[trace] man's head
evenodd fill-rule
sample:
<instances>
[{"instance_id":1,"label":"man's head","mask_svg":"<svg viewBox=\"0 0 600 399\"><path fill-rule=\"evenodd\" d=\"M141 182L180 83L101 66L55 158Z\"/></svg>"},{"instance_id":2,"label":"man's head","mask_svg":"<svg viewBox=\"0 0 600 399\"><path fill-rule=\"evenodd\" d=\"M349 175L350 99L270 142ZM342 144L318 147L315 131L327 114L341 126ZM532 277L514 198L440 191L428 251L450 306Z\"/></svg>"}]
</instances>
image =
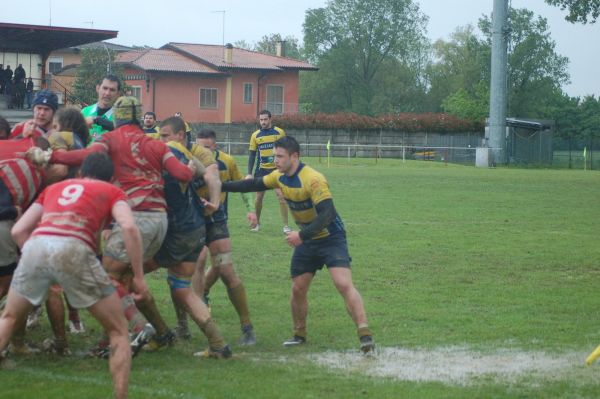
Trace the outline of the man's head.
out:
<instances>
[{"instance_id":1,"label":"man's head","mask_svg":"<svg viewBox=\"0 0 600 399\"><path fill-rule=\"evenodd\" d=\"M58 107L58 97L52 92L46 89L39 91L33 101L33 118L36 126L48 130L52 127L54 114Z\"/></svg>"},{"instance_id":2,"label":"man's head","mask_svg":"<svg viewBox=\"0 0 600 399\"><path fill-rule=\"evenodd\" d=\"M143 122L143 126L146 128L151 128L156 122L156 116L154 112L149 111L144 114Z\"/></svg>"},{"instance_id":3,"label":"man's head","mask_svg":"<svg viewBox=\"0 0 600 399\"><path fill-rule=\"evenodd\" d=\"M79 173L81 177L96 179L108 182L111 180L114 172L114 168L113 163L109 155L103 152L94 152L86 157L81 166Z\"/></svg>"},{"instance_id":4,"label":"man's head","mask_svg":"<svg viewBox=\"0 0 600 399\"><path fill-rule=\"evenodd\" d=\"M185 145L186 141L186 137L185 126L184 121L180 117L174 116L168 118L161 122L160 127L160 137L161 141L166 142L171 141L175 141Z\"/></svg>"},{"instance_id":5,"label":"man's head","mask_svg":"<svg viewBox=\"0 0 600 399\"><path fill-rule=\"evenodd\" d=\"M174 116L183 118L183 117L182 113L178 111L179 112L175 112Z\"/></svg>"},{"instance_id":6,"label":"man's head","mask_svg":"<svg viewBox=\"0 0 600 399\"><path fill-rule=\"evenodd\" d=\"M215 151L217 147L216 140L216 134L214 130L210 129L202 128L199 132L196 139L197 144L206 148L212 151Z\"/></svg>"},{"instance_id":7,"label":"man's head","mask_svg":"<svg viewBox=\"0 0 600 399\"><path fill-rule=\"evenodd\" d=\"M280 172L287 174L294 171L299 162L300 152L300 147L297 141L291 136L284 136L275 141L274 146L274 158L275 165Z\"/></svg>"},{"instance_id":8,"label":"man's head","mask_svg":"<svg viewBox=\"0 0 600 399\"><path fill-rule=\"evenodd\" d=\"M267 129L271 128L271 118L272 116L269 110L264 110L259 113L259 122L262 130L263 129Z\"/></svg>"},{"instance_id":9,"label":"man's head","mask_svg":"<svg viewBox=\"0 0 600 399\"><path fill-rule=\"evenodd\" d=\"M120 80L117 76L108 74L104 77L98 85L96 85L96 90L98 97L97 103L100 108L104 109L112 107L114 103L118 96L121 89L121 84Z\"/></svg>"},{"instance_id":10,"label":"man's head","mask_svg":"<svg viewBox=\"0 0 600 399\"><path fill-rule=\"evenodd\" d=\"M141 116L142 109L141 108L141 103L134 97L130 97L124 96L118 98L115 102L113 106L113 121L115 128L119 127L126 124L135 124L139 126L139 119Z\"/></svg>"}]
</instances>

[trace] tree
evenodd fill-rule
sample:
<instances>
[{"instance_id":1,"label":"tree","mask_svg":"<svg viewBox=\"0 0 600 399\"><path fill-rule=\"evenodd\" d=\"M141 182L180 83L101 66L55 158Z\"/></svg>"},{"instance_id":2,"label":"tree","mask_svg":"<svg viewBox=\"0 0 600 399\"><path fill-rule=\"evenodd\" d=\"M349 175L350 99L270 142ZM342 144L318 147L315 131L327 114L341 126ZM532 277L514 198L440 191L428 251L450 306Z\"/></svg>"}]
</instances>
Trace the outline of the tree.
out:
<instances>
[{"instance_id":1,"label":"tree","mask_svg":"<svg viewBox=\"0 0 600 399\"><path fill-rule=\"evenodd\" d=\"M419 69L423 66L428 47L425 31L426 18L411 0L330 0L324 8L311 9L307 11L304 24L304 49L308 60L320 68L320 72L307 76L303 81L306 85L301 92L301 100L311 102L317 111L331 112L340 111L350 111L362 114L373 114L401 108L398 104L382 95L393 76L405 80L398 86L416 88L422 83Z\"/></svg>"},{"instance_id":2,"label":"tree","mask_svg":"<svg viewBox=\"0 0 600 399\"><path fill-rule=\"evenodd\" d=\"M81 55L81 64L79 65L73 87L74 91L74 96L84 103L91 104L97 102L96 86L107 73L109 68L111 73L119 77L124 82L123 70L122 66L114 63L116 52L107 49L99 48L97 49L83 49Z\"/></svg>"},{"instance_id":3,"label":"tree","mask_svg":"<svg viewBox=\"0 0 600 399\"><path fill-rule=\"evenodd\" d=\"M508 63L508 115L524 117L539 117L551 96L560 91L560 87L564 84L569 83L568 58L560 55L555 52L556 43L551 37L546 19L540 16L535 17L533 12L526 9L509 9L509 23L510 29ZM479 26L487 38L487 43L491 48L491 18L485 17L480 19Z\"/></svg>"},{"instance_id":4,"label":"tree","mask_svg":"<svg viewBox=\"0 0 600 399\"><path fill-rule=\"evenodd\" d=\"M255 51L263 52L263 53L275 55L277 52L277 42L284 42L285 50L285 56L294 59L302 59L302 50L300 45L298 39L292 36L287 36L284 38L278 33L263 36L262 39L253 46Z\"/></svg>"},{"instance_id":5,"label":"tree","mask_svg":"<svg viewBox=\"0 0 600 399\"><path fill-rule=\"evenodd\" d=\"M589 23L595 23L600 14L600 2L597 0L544 0L549 4L553 6L559 6L562 10L569 9L569 14L564 18L568 21L573 23L580 22L584 24Z\"/></svg>"},{"instance_id":6,"label":"tree","mask_svg":"<svg viewBox=\"0 0 600 399\"><path fill-rule=\"evenodd\" d=\"M552 117L551 109L555 110L556 98L562 96L561 86L569 81L568 68L568 59L556 53L554 41L551 37L546 19L535 15L527 9L509 9L508 95L508 115L518 117L541 118ZM456 115L474 117L488 114L489 99L484 101L485 93L484 86L489 87L490 77L491 31L491 20L487 16L480 19L478 26L484 36L481 40L470 29L458 29L450 42L439 42L434 45L434 50L438 60L428 69L430 85L428 96L434 96L433 101L443 97L444 93L448 93L442 102L443 109Z\"/></svg>"},{"instance_id":7,"label":"tree","mask_svg":"<svg viewBox=\"0 0 600 399\"><path fill-rule=\"evenodd\" d=\"M427 66L426 73L429 89L427 95L428 111L439 112L442 108L442 104L444 100L462 90L459 97L470 96L475 96L476 92L481 94L480 82L488 84L490 77L490 47L475 34L475 28L471 25L459 27L451 34L449 41L439 40L433 44L433 56L435 61Z\"/></svg>"}]
</instances>

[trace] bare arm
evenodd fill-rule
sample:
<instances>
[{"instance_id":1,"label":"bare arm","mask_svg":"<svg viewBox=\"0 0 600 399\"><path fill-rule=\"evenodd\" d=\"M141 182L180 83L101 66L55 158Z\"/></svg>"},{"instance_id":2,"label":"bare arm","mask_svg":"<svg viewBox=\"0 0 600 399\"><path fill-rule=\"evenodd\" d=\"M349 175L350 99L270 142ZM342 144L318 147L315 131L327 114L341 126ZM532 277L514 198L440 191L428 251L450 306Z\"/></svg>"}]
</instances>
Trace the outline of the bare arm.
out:
<instances>
[{"instance_id":1,"label":"bare arm","mask_svg":"<svg viewBox=\"0 0 600 399\"><path fill-rule=\"evenodd\" d=\"M81 165L86 157L90 154L94 152L106 152L107 148L103 144L99 143L94 143L89 147L85 149L68 151L54 151L50 159L50 163L58 163L67 165L72 166L77 166Z\"/></svg>"},{"instance_id":2,"label":"bare arm","mask_svg":"<svg viewBox=\"0 0 600 399\"><path fill-rule=\"evenodd\" d=\"M142 297L147 294L148 288L144 279L143 263L142 244L141 236L135 222L131 209L127 203L123 201L117 201L112 209L112 216L120 226L122 230L125 247L129 258L134 276L134 289L137 294Z\"/></svg>"},{"instance_id":3,"label":"bare arm","mask_svg":"<svg viewBox=\"0 0 600 399\"><path fill-rule=\"evenodd\" d=\"M206 167L206 171L204 175L204 179L207 185L209 193L210 202L218 208L220 203L221 187L221 183L219 175L218 164L213 164Z\"/></svg>"},{"instance_id":4,"label":"bare arm","mask_svg":"<svg viewBox=\"0 0 600 399\"><path fill-rule=\"evenodd\" d=\"M43 212L43 206L37 203L33 203L29 208L23 215L16 223L12 228L11 232L13 239L21 249L25 242L29 237L41 219Z\"/></svg>"}]
</instances>

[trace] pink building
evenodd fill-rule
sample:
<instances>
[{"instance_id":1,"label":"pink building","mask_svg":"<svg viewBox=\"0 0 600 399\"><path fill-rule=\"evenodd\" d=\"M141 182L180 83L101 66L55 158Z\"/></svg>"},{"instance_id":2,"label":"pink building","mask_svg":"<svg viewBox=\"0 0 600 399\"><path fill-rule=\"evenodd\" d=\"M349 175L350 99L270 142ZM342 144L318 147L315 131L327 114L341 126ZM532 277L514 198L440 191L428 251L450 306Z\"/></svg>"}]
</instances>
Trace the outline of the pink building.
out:
<instances>
[{"instance_id":1,"label":"pink building","mask_svg":"<svg viewBox=\"0 0 600 399\"><path fill-rule=\"evenodd\" d=\"M316 71L317 68L308 63L280 56L275 56L233 47L229 43L225 46L177 43L169 43L159 49L152 49L126 52L119 55L118 62L125 66L125 81L132 89L132 94L139 98L143 105L144 111L154 111L159 121L180 111L187 122L227 123L254 120L261 109L268 109L275 115L298 113L299 81L299 70Z\"/></svg>"}]
</instances>

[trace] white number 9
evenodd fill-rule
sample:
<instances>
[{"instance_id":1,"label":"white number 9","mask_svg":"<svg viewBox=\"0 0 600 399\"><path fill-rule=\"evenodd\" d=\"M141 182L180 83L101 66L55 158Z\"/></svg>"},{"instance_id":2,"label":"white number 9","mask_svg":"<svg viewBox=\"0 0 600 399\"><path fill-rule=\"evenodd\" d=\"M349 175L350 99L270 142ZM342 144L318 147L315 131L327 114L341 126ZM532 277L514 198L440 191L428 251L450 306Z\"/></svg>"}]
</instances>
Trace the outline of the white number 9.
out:
<instances>
[{"instance_id":1,"label":"white number 9","mask_svg":"<svg viewBox=\"0 0 600 399\"><path fill-rule=\"evenodd\" d=\"M80 197L84 191L84 187L80 184L73 184L65 187L62 192L61 197L58 199L58 203L63 206L71 204L77 201Z\"/></svg>"}]
</instances>

